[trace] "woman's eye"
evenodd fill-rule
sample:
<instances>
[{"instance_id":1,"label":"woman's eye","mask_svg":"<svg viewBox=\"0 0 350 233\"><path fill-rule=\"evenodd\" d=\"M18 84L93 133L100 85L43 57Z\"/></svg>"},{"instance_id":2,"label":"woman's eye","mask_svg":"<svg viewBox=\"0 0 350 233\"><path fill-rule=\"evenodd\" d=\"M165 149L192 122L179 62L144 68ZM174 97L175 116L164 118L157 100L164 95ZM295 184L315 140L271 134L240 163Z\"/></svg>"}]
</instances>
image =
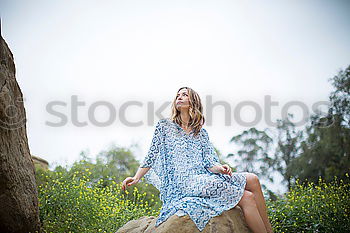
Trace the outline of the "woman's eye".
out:
<instances>
[{"instance_id":1,"label":"woman's eye","mask_svg":"<svg viewBox=\"0 0 350 233\"><path fill-rule=\"evenodd\" d=\"M183 93L182 95L189 96L187 94ZM175 96L178 97L179 97L179 95Z\"/></svg>"}]
</instances>

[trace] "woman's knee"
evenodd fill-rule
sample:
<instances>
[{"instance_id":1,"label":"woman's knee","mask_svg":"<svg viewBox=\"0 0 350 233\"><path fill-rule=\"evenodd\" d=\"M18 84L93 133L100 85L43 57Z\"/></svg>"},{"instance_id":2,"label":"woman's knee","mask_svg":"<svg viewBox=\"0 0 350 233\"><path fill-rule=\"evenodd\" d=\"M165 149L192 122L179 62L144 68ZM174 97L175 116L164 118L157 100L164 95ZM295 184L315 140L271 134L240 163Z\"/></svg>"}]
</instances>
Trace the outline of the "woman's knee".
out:
<instances>
[{"instance_id":1,"label":"woman's knee","mask_svg":"<svg viewBox=\"0 0 350 233\"><path fill-rule=\"evenodd\" d=\"M254 173L247 173L246 176L247 179L247 183L246 188L251 191L257 188L260 188L261 185L260 184L259 177Z\"/></svg>"},{"instance_id":2,"label":"woman's knee","mask_svg":"<svg viewBox=\"0 0 350 233\"><path fill-rule=\"evenodd\" d=\"M239 206L243 208L247 206L256 206L255 197L254 193L253 193L249 191L245 190L243 195L239 203L238 204Z\"/></svg>"}]
</instances>

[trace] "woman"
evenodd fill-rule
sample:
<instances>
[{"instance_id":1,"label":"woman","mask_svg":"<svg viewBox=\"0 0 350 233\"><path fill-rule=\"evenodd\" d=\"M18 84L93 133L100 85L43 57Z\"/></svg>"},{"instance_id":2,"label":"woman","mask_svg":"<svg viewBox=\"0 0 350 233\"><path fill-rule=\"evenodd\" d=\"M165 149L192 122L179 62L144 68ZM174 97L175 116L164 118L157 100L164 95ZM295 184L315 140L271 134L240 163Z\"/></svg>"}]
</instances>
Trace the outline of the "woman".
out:
<instances>
[{"instance_id":1,"label":"woman","mask_svg":"<svg viewBox=\"0 0 350 233\"><path fill-rule=\"evenodd\" d=\"M209 139L208 133L202 126L205 120L202 111L202 106L200 97L194 90L188 87L182 87L178 91L172 105L172 117L159 120L156 126L151 145L148 153L134 177L127 177L122 184L123 191L128 186L138 183L144 175L147 182L155 186L160 192L160 197L163 205L155 225L157 226L174 214L181 216L188 214L194 222L199 230L202 231L211 218L219 215L224 211L233 208L237 205L241 207L248 227L254 232L272 232L272 228L268 218L265 202L258 177L252 173L232 173L231 169L227 164L221 165L213 146Z\"/></svg>"}]
</instances>

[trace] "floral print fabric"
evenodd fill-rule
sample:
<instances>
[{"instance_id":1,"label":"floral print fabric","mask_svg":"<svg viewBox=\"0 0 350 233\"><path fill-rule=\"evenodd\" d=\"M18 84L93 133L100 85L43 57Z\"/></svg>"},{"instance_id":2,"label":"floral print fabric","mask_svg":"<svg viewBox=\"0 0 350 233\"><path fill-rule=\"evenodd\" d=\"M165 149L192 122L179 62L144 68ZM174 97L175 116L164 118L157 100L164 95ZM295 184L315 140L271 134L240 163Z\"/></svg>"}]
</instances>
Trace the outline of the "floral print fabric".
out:
<instances>
[{"instance_id":1,"label":"floral print fabric","mask_svg":"<svg viewBox=\"0 0 350 233\"><path fill-rule=\"evenodd\" d=\"M212 167L216 165L220 165L218 157L212 144L209 139L208 132L202 127L198 135L195 136L193 132L187 133L176 123L169 118L158 120L153 136L150 148L140 167L150 167L150 169L144 176L146 182L155 186L160 191L160 198L163 204L155 225L159 225L171 216L175 214L179 216L189 215L199 230L202 231L211 218L219 215L224 211L235 207L243 195L246 183L245 171L241 173L235 172L230 175L211 172L208 168Z\"/></svg>"}]
</instances>

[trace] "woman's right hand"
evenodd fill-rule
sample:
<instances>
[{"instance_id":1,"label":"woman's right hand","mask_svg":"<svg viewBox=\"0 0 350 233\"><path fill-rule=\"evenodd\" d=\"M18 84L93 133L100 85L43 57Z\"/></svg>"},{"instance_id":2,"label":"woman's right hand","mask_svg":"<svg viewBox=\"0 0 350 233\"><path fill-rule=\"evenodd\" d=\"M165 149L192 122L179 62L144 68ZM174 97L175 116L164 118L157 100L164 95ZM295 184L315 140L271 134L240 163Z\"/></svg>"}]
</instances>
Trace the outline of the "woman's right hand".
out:
<instances>
[{"instance_id":1,"label":"woman's right hand","mask_svg":"<svg viewBox=\"0 0 350 233\"><path fill-rule=\"evenodd\" d=\"M130 186L139 182L139 179L134 177L127 177L122 183L122 188L125 192L127 186Z\"/></svg>"}]
</instances>

